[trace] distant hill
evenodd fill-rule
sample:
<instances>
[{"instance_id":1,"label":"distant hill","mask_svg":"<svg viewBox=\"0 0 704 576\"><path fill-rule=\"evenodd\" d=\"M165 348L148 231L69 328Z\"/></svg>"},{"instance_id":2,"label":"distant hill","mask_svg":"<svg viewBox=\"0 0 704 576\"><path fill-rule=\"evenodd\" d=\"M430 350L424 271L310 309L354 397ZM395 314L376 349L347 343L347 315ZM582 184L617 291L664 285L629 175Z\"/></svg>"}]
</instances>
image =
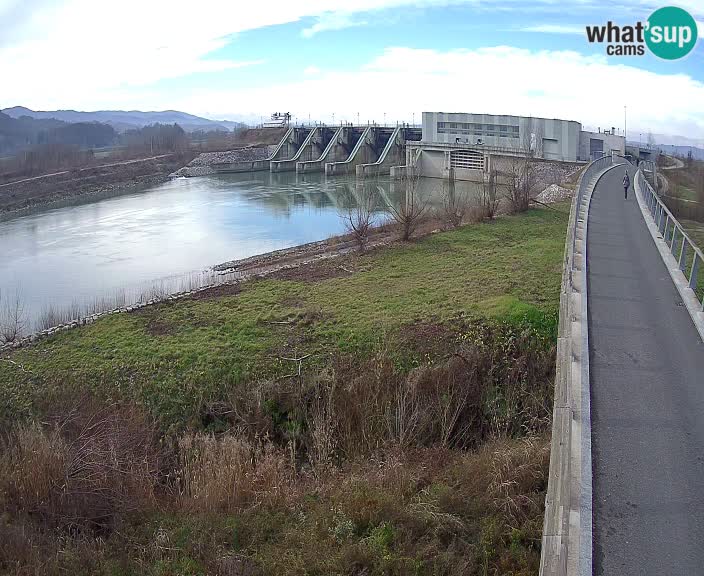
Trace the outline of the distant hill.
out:
<instances>
[{"instance_id":1,"label":"distant hill","mask_svg":"<svg viewBox=\"0 0 704 576\"><path fill-rule=\"evenodd\" d=\"M665 154L676 156L683 158L687 157L690 151L692 152L692 157L697 160L704 160L704 149L693 146L667 145L662 145L658 144L655 147Z\"/></svg>"},{"instance_id":2,"label":"distant hill","mask_svg":"<svg viewBox=\"0 0 704 576\"><path fill-rule=\"evenodd\" d=\"M117 138L117 133L113 127L104 123L90 122L67 123L57 119L49 118L35 119L25 115L15 118L0 112L0 153L12 153L25 149L48 144L56 144L76 146L82 148L92 148L108 146L114 143Z\"/></svg>"},{"instance_id":3,"label":"distant hill","mask_svg":"<svg viewBox=\"0 0 704 576\"><path fill-rule=\"evenodd\" d=\"M139 128L156 123L167 124L177 123L185 130L189 132L200 130L216 130L229 131L245 127L243 123L224 120L219 122L182 112L170 110L164 111L99 111L89 112L70 110L36 111L20 106L16 106L0 111L8 116L17 119L26 116L36 119L54 119L69 123L81 123L98 122L111 125L118 132Z\"/></svg>"}]
</instances>

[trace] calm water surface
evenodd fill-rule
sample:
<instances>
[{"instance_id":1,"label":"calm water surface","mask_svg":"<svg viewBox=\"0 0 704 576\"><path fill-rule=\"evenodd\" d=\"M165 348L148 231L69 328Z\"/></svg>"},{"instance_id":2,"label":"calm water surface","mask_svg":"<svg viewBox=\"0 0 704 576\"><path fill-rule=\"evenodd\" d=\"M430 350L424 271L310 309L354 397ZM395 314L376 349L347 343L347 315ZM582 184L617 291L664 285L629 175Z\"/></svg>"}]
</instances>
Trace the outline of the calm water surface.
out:
<instances>
[{"instance_id":1,"label":"calm water surface","mask_svg":"<svg viewBox=\"0 0 704 576\"><path fill-rule=\"evenodd\" d=\"M345 231L340 213L352 202L361 184L346 178L326 179L324 175L272 174L262 172L175 180L136 193L108 198L78 201L71 204L44 210L0 222L0 291L6 303L20 297L28 329L35 329L43 316L61 310L70 315L116 301L130 303L139 300L154 284L167 293L184 289L183 279L219 263L326 238ZM400 201L404 194L401 184L383 178L362 184L379 196L379 206ZM439 203L444 183L437 180L421 181L421 189Z\"/></svg>"}]
</instances>

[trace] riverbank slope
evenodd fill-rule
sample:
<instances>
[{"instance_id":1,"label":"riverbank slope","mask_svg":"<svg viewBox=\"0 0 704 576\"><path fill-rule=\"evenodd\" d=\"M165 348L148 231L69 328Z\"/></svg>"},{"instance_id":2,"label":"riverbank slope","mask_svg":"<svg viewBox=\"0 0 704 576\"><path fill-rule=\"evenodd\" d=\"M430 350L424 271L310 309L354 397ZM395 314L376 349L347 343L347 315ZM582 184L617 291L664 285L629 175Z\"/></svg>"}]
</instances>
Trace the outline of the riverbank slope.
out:
<instances>
[{"instance_id":1,"label":"riverbank slope","mask_svg":"<svg viewBox=\"0 0 704 576\"><path fill-rule=\"evenodd\" d=\"M2 356L0 360L0 422L11 440L0 449L0 502L7 514L0 527L6 546L0 554L0 566L20 572L30 566L45 573L105 574L135 570L151 574L337 574L436 574L533 573L537 571L548 465L557 312L568 206L558 203L554 209L538 209L369 251L325 259L178 300L112 316ZM73 474L71 462L87 463ZM101 496L94 501L80 496L88 492Z\"/></svg>"}]
</instances>

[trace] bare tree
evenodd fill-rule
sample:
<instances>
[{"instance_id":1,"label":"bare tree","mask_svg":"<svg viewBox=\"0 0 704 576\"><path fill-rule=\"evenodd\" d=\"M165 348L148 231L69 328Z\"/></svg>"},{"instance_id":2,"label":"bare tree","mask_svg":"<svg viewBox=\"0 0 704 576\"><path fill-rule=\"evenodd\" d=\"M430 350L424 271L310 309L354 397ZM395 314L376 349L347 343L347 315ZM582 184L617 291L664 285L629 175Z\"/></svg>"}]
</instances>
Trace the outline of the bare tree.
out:
<instances>
[{"instance_id":1,"label":"bare tree","mask_svg":"<svg viewBox=\"0 0 704 576\"><path fill-rule=\"evenodd\" d=\"M500 174L505 183L506 193L506 198L514 212L521 212L528 209L531 195L536 185L536 174L533 159L529 157L504 157L504 169Z\"/></svg>"},{"instance_id":2,"label":"bare tree","mask_svg":"<svg viewBox=\"0 0 704 576\"><path fill-rule=\"evenodd\" d=\"M466 191L457 190L453 179L443 183L443 202L440 214L442 221L452 228L460 226L464 220L470 208L470 204L468 195Z\"/></svg>"},{"instance_id":3,"label":"bare tree","mask_svg":"<svg viewBox=\"0 0 704 576\"><path fill-rule=\"evenodd\" d=\"M479 184L480 202L482 216L489 219L493 219L497 212L500 199L497 193L498 184L497 183L496 170L490 169L488 174L482 174L482 179Z\"/></svg>"},{"instance_id":4,"label":"bare tree","mask_svg":"<svg viewBox=\"0 0 704 576\"><path fill-rule=\"evenodd\" d=\"M12 343L18 341L22 336L25 326L25 319L23 302L19 293L16 294L14 299L10 300L6 298L3 300L2 292L0 295L0 345Z\"/></svg>"},{"instance_id":5,"label":"bare tree","mask_svg":"<svg viewBox=\"0 0 704 576\"><path fill-rule=\"evenodd\" d=\"M419 190L419 186L420 178L412 167L408 167L409 173L403 178L402 182L405 193L404 197L398 205L390 205L389 209L392 220L401 227L401 239L407 242L415 232L418 226L426 217L428 209L428 198L423 197Z\"/></svg>"},{"instance_id":6,"label":"bare tree","mask_svg":"<svg viewBox=\"0 0 704 576\"><path fill-rule=\"evenodd\" d=\"M360 251L364 250L368 242L369 234L371 228L373 224L374 215L374 211L376 207L376 199L370 187L358 184L354 190L349 186L347 193L343 198L344 208L340 210L340 217L343 219L346 231L353 237L358 246Z\"/></svg>"}]
</instances>

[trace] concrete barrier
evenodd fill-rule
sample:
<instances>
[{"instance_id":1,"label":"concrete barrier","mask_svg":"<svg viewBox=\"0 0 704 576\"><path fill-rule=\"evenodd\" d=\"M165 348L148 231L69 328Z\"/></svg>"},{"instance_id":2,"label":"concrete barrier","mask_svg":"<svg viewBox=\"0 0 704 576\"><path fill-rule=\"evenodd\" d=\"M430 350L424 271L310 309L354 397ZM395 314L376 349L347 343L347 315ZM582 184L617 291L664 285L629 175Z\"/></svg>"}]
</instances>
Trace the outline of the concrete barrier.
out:
<instances>
[{"instance_id":1,"label":"concrete barrier","mask_svg":"<svg viewBox=\"0 0 704 576\"><path fill-rule=\"evenodd\" d=\"M600 177L615 165L610 157L605 157L591 163L582 173L571 206L564 254L560 301L550 465L543 531L540 570L540 576L592 576L592 502L591 433L589 370L589 344L587 302L587 240L589 208L593 191Z\"/></svg>"}]
</instances>

